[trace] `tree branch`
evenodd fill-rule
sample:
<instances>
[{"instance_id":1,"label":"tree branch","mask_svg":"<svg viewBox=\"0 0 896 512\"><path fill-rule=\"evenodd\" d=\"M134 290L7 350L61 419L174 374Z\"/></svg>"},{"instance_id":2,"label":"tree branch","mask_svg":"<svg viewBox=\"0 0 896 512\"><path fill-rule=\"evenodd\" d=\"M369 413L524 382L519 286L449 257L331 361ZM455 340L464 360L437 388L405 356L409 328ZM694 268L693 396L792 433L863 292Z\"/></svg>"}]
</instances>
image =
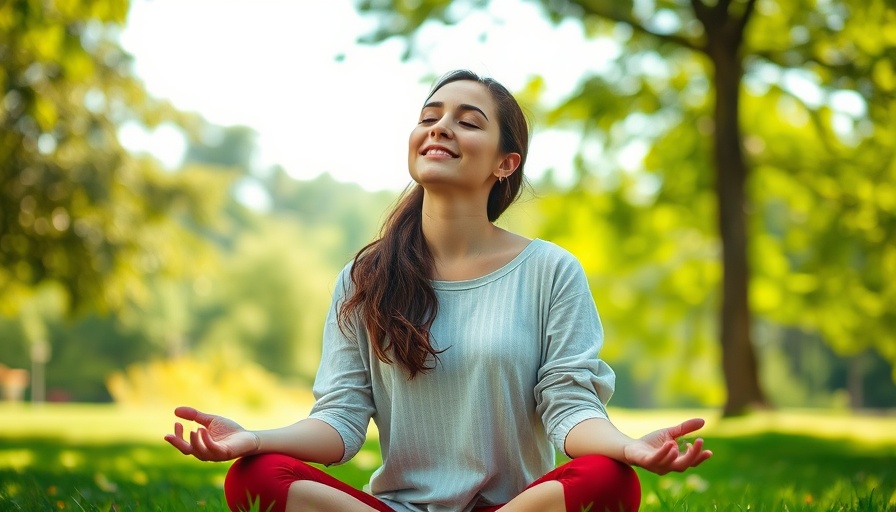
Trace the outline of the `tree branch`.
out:
<instances>
[{"instance_id":1,"label":"tree branch","mask_svg":"<svg viewBox=\"0 0 896 512\"><path fill-rule=\"evenodd\" d=\"M812 55L800 55L800 60L796 62L788 62L786 58L779 53L768 51L754 51L746 56L750 58L757 58L762 60L781 69L789 70L800 69L806 69L806 64L813 64L828 70L833 74L840 77L846 76L855 79L868 76L870 67L866 68L861 68L857 66L851 61L840 64L835 64L827 63ZM874 90L879 95L875 97L891 100L896 100L896 93L889 93L879 88ZM860 92L861 96L867 101L874 99Z\"/></svg>"},{"instance_id":2,"label":"tree branch","mask_svg":"<svg viewBox=\"0 0 896 512\"><path fill-rule=\"evenodd\" d=\"M695 41L685 36L677 34L664 34L652 31L631 17L623 15L610 9L604 8L603 4L593 1L587 1L578 2L586 13L620 23L626 24L636 32L643 34L693 50L698 52L705 53L705 47L699 44ZM693 0L692 1L699 2L699 0Z\"/></svg>"},{"instance_id":3,"label":"tree branch","mask_svg":"<svg viewBox=\"0 0 896 512\"><path fill-rule=\"evenodd\" d=\"M804 69L808 63L814 64L829 70L833 73L839 75L844 75L853 77L862 75L868 72L866 69L860 69L851 61L845 62L841 64L834 64L823 61L807 52L800 53L797 61L793 58L789 59L781 52L776 52L767 50L751 51L746 57L752 57L761 59L780 68L787 69ZM796 47L792 50L798 50Z\"/></svg>"},{"instance_id":4,"label":"tree branch","mask_svg":"<svg viewBox=\"0 0 896 512\"><path fill-rule=\"evenodd\" d=\"M702 2L702 0L690 0L691 6L697 18L705 27L709 21L710 11L709 7Z\"/></svg>"},{"instance_id":5,"label":"tree branch","mask_svg":"<svg viewBox=\"0 0 896 512\"><path fill-rule=\"evenodd\" d=\"M737 32L741 34L741 38L742 38L747 24L752 16L752 15L755 10L756 0L748 0L741 16L737 20L737 24L736 28Z\"/></svg>"},{"instance_id":6,"label":"tree branch","mask_svg":"<svg viewBox=\"0 0 896 512\"><path fill-rule=\"evenodd\" d=\"M796 101L805 111L809 117L817 133L822 146L826 149L829 154L836 156L842 156L843 152L836 149L836 145L830 132L825 127L818 110L810 107L802 98L778 84L772 84L772 87L784 95Z\"/></svg>"}]
</instances>

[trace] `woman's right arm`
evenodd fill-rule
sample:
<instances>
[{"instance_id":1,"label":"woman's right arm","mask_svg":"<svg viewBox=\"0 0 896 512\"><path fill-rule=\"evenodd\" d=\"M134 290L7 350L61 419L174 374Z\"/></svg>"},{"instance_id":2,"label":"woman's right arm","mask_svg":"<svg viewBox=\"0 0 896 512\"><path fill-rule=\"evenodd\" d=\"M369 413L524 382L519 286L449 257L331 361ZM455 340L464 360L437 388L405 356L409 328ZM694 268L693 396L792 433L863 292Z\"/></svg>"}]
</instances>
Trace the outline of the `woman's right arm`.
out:
<instances>
[{"instance_id":1,"label":"woman's right arm","mask_svg":"<svg viewBox=\"0 0 896 512\"><path fill-rule=\"evenodd\" d=\"M324 328L323 351L313 390L316 401L309 417L286 427L260 431L248 431L230 419L201 412L191 407L178 407L174 413L180 418L198 423L202 426L185 438L183 425L175 422L175 433L164 436L166 440L185 455L191 455L201 460L223 461L257 453L282 453L307 462L330 464L343 462L356 454L365 440L368 424L375 411L370 381L369 353L359 343L360 339L349 339L341 330L338 321L338 307L349 291L350 279L347 266L339 275ZM362 324L353 327L361 338L365 332Z\"/></svg>"},{"instance_id":2,"label":"woman's right arm","mask_svg":"<svg viewBox=\"0 0 896 512\"><path fill-rule=\"evenodd\" d=\"M285 427L269 430L249 431L230 419L220 416L204 413L191 407L178 407L174 412L180 418L198 423L202 426L189 434L188 439L184 438L184 426L179 422L175 423L175 433L164 436L166 440L185 455L191 455L198 459L206 461L224 461L259 453L282 453L307 462L329 464L339 461L343 456L345 448L340 434L327 423L313 418L306 419Z\"/></svg>"},{"instance_id":3,"label":"woman's right arm","mask_svg":"<svg viewBox=\"0 0 896 512\"><path fill-rule=\"evenodd\" d=\"M314 418L307 418L289 426L271 430L255 431L258 438L258 453L276 452L285 454L306 462L312 462L329 465L340 461L343 457L345 449L342 437L332 426L325 422Z\"/></svg>"}]
</instances>

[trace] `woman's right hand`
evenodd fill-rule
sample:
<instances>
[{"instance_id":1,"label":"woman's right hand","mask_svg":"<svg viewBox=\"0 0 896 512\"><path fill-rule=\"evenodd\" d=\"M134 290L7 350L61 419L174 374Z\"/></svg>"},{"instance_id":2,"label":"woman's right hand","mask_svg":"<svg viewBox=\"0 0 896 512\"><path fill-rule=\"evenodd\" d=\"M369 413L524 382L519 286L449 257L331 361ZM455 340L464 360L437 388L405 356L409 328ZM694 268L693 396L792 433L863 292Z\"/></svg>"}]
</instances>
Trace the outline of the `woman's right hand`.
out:
<instances>
[{"instance_id":1,"label":"woman's right hand","mask_svg":"<svg viewBox=\"0 0 896 512\"><path fill-rule=\"evenodd\" d=\"M184 437L184 427L180 422L176 422L174 428L175 433L166 435L164 439L185 455L191 455L200 460L207 461L225 461L230 460L257 452L260 447L260 438L254 433L246 430L235 422L225 417L203 413L191 407L177 407L174 414L182 419L199 423L202 427L190 432L188 442Z\"/></svg>"}]
</instances>

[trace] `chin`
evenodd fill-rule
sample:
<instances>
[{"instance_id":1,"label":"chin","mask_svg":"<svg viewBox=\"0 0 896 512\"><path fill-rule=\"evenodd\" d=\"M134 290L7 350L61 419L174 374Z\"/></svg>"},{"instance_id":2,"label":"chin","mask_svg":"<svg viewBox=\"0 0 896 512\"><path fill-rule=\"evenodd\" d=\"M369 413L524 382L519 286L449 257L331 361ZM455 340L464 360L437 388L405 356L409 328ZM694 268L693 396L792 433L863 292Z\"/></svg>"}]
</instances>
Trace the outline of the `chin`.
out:
<instances>
[{"instance_id":1,"label":"chin","mask_svg":"<svg viewBox=\"0 0 896 512\"><path fill-rule=\"evenodd\" d=\"M422 184L438 182L445 182L447 177L445 172L442 170L428 169L424 168L416 171L411 171L410 175L413 180L419 184Z\"/></svg>"}]
</instances>

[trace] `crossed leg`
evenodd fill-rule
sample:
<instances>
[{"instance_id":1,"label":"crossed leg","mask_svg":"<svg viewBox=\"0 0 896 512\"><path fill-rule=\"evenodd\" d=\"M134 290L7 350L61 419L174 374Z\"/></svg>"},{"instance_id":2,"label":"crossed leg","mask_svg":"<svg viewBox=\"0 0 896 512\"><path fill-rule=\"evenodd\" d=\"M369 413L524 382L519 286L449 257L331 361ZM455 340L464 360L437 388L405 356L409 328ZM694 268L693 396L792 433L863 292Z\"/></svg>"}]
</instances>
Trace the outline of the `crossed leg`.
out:
<instances>
[{"instance_id":1,"label":"crossed leg","mask_svg":"<svg viewBox=\"0 0 896 512\"><path fill-rule=\"evenodd\" d=\"M345 492L315 481L304 480L291 483L288 491L285 512L378 512L378 509L374 508Z\"/></svg>"},{"instance_id":2,"label":"crossed leg","mask_svg":"<svg viewBox=\"0 0 896 512\"><path fill-rule=\"evenodd\" d=\"M269 509L274 512L392 512L391 508L373 496L353 488L318 469L285 455L268 454L241 458L231 468L225 481L225 493L229 507L234 511L247 510L254 499L258 499L261 511ZM571 512L637 511L640 503L640 485L636 474L632 468L604 456L588 456L575 459L548 473L506 504L476 510L483 512Z\"/></svg>"}]
</instances>

